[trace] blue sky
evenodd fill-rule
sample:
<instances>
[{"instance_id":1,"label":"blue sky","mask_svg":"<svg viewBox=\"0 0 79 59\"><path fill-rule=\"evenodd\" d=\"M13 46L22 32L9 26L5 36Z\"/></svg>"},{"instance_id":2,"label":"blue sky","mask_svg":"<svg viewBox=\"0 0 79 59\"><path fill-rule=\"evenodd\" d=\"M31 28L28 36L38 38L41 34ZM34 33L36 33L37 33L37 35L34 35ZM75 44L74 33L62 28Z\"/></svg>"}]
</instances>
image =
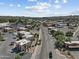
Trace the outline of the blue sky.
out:
<instances>
[{"instance_id":1,"label":"blue sky","mask_svg":"<svg viewBox=\"0 0 79 59\"><path fill-rule=\"evenodd\" d=\"M27 16L36 17L51 16L55 16L68 15L75 14L79 14L79 6L78 8L79 4L79 0L0 0L0 15L3 16Z\"/></svg>"}]
</instances>

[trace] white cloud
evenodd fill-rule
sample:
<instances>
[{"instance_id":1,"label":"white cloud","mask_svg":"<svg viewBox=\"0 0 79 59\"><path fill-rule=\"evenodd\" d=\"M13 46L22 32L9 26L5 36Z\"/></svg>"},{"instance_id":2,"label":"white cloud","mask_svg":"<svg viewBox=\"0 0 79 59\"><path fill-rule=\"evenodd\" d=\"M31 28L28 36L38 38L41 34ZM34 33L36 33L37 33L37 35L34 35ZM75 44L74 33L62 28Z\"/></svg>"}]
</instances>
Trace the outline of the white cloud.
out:
<instances>
[{"instance_id":1,"label":"white cloud","mask_svg":"<svg viewBox=\"0 0 79 59\"><path fill-rule=\"evenodd\" d=\"M75 9L77 10L70 11L69 14L74 15L79 15L79 9Z\"/></svg>"},{"instance_id":2,"label":"white cloud","mask_svg":"<svg viewBox=\"0 0 79 59\"><path fill-rule=\"evenodd\" d=\"M41 10L44 9L48 9L51 5L51 4L44 2L46 3L37 3L37 4L36 8Z\"/></svg>"},{"instance_id":3,"label":"white cloud","mask_svg":"<svg viewBox=\"0 0 79 59\"><path fill-rule=\"evenodd\" d=\"M25 9L31 9L35 7L36 6L26 6Z\"/></svg>"},{"instance_id":4,"label":"white cloud","mask_svg":"<svg viewBox=\"0 0 79 59\"><path fill-rule=\"evenodd\" d=\"M67 0L63 0L63 3L67 3L69 1Z\"/></svg>"},{"instance_id":5,"label":"white cloud","mask_svg":"<svg viewBox=\"0 0 79 59\"><path fill-rule=\"evenodd\" d=\"M31 2L36 2L38 0L27 0Z\"/></svg>"},{"instance_id":6,"label":"white cloud","mask_svg":"<svg viewBox=\"0 0 79 59\"><path fill-rule=\"evenodd\" d=\"M25 7L26 13L26 15L28 11L29 12L31 16L38 16L41 17L39 16L43 17L44 16L48 16L52 13L50 9L51 8L51 4L46 2L38 2L36 5L32 6L27 6Z\"/></svg>"},{"instance_id":7,"label":"white cloud","mask_svg":"<svg viewBox=\"0 0 79 59\"><path fill-rule=\"evenodd\" d=\"M21 7L21 4L17 4L17 7Z\"/></svg>"},{"instance_id":8,"label":"white cloud","mask_svg":"<svg viewBox=\"0 0 79 59\"><path fill-rule=\"evenodd\" d=\"M10 7L13 7L15 5L13 4L9 4Z\"/></svg>"},{"instance_id":9,"label":"white cloud","mask_svg":"<svg viewBox=\"0 0 79 59\"><path fill-rule=\"evenodd\" d=\"M60 9L61 7L61 5L55 5L53 6L57 9Z\"/></svg>"},{"instance_id":10,"label":"white cloud","mask_svg":"<svg viewBox=\"0 0 79 59\"><path fill-rule=\"evenodd\" d=\"M55 3L59 3L59 0L55 0Z\"/></svg>"},{"instance_id":11,"label":"white cloud","mask_svg":"<svg viewBox=\"0 0 79 59\"><path fill-rule=\"evenodd\" d=\"M43 16L47 16L45 15L49 16L53 15L57 16L55 15L61 15L60 8L61 10L62 6L61 4L57 4L51 5L50 3L44 2L40 2L38 3L34 6L27 6L25 7L27 12L27 10L30 11L32 13L33 13L35 12L37 17L37 15Z\"/></svg>"},{"instance_id":12,"label":"white cloud","mask_svg":"<svg viewBox=\"0 0 79 59\"><path fill-rule=\"evenodd\" d=\"M4 5L4 2L0 2L0 5Z\"/></svg>"},{"instance_id":13,"label":"white cloud","mask_svg":"<svg viewBox=\"0 0 79 59\"><path fill-rule=\"evenodd\" d=\"M42 12L48 9L50 8L48 7L52 6L48 3L46 2L40 2L38 3L34 6L26 6L25 8L32 11L38 12Z\"/></svg>"}]
</instances>

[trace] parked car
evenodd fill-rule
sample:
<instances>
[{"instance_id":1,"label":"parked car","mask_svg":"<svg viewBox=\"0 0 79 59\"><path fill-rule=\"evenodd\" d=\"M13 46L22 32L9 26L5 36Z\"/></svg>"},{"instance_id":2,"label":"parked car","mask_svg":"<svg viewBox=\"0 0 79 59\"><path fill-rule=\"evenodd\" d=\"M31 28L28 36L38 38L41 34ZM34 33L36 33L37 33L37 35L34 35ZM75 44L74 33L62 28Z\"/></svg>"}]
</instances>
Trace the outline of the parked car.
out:
<instances>
[{"instance_id":1,"label":"parked car","mask_svg":"<svg viewBox=\"0 0 79 59\"><path fill-rule=\"evenodd\" d=\"M8 45L10 46L14 45L14 42L12 42Z\"/></svg>"}]
</instances>

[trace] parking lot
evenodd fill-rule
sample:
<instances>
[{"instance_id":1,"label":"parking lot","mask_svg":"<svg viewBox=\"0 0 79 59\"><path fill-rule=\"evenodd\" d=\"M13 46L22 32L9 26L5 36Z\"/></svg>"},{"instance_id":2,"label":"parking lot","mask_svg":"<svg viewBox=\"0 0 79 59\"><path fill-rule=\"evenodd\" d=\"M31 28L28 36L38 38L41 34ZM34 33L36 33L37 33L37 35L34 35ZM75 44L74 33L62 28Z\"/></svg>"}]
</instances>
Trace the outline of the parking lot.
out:
<instances>
[{"instance_id":1,"label":"parking lot","mask_svg":"<svg viewBox=\"0 0 79 59\"><path fill-rule=\"evenodd\" d=\"M13 46L10 46L11 42L15 42L16 41L15 36L11 33L7 33L9 32L5 33L4 32L3 38L4 36L5 41L3 41L0 45L0 58L3 59L15 59L15 55L17 54L13 53L12 54L12 50ZM32 56L30 55L32 54L29 53L25 54L22 58L22 59L26 59L27 58L28 59Z\"/></svg>"}]
</instances>

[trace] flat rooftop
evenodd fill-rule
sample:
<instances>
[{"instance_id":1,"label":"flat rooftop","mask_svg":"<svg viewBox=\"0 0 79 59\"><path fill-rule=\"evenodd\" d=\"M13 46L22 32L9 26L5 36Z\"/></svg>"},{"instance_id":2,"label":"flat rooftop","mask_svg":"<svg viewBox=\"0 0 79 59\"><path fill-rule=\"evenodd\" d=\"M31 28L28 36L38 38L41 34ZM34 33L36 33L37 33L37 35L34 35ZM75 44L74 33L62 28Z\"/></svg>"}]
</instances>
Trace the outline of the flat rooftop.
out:
<instances>
[{"instance_id":1,"label":"flat rooftop","mask_svg":"<svg viewBox=\"0 0 79 59\"><path fill-rule=\"evenodd\" d=\"M21 39L23 40L16 41L16 44L23 45L29 43L30 43L30 41L25 39Z\"/></svg>"}]
</instances>

